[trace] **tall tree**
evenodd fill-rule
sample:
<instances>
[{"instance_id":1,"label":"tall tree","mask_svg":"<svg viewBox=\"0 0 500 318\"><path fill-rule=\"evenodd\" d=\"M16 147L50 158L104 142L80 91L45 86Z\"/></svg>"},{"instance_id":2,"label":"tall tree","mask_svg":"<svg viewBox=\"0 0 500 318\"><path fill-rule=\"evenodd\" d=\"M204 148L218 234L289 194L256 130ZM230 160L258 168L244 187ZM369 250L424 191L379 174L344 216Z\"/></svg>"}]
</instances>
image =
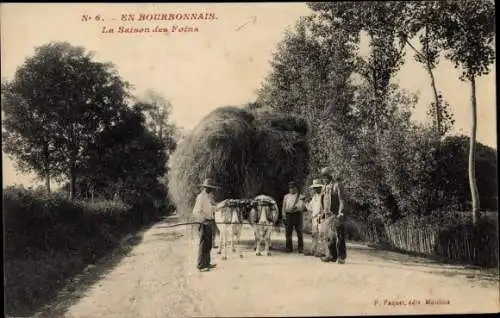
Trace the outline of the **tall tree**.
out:
<instances>
[{"instance_id":1,"label":"tall tree","mask_svg":"<svg viewBox=\"0 0 500 318\"><path fill-rule=\"evenodd\" d=\"M423 64L430 77L430 83L434 98L434 102L431 103L430 114L433 119L434 123L435 132L438 138L443 136L452 128L454 121L453 117L449 110L449 104L444 101L442 94L438 90L434 72L439 60L441 49L438 43L438 38L437 29L439 29L439 20L442 13L439 9L439 3L436 1L417 1L406 3L404 14L404 23L401 24L400 33L401 40L409 46L415 53L414 57L417 62ZM420 50L411 42L414 37L418 37L421 49Z\"/></svg>"},{"instance_id":2,"label":"tall tree","mask_svg":"<svg viewBox=\"0 0 500 318\"><path fill-rule=\"evenodd\" d=\"M369 51L366 57L362 56L359 51L355 51L355 72L361 76L354 93L354 99L349 108L351 126L358 126L351 131L355 133L355 142L350 142L342 155L343 159L331 163L337 166L339 162L344 162L343 174L346 178L351 193L359 194L358 189L366 189L361 193L363 204L369 205L371 210L375 210L384 213L388 211L392 216L397 217L401 214L394 195L384 175L380 160L373 159L383 155L385 135L394 126L390 123L397 117L399 108L405 105L398 105L393 95L399 89L390 84L404 62L404 49L405 43L401 41L399 34L404 21L403 17L406 4L402 2L376 2L358 1L351 2L309 3L310 7L317 16L333 29L342 30L358 47L362 38L367 39Z\"/></svg>"},{"instance_id":3,"label":"tall tree","mask_svg":"<svg viewBox=\"0 0 500 318\"><path fill-rule=\"evenodd\" d=\"M166 156L165 163L166 164L176 147L178 139L178 128L174 124L170 123L170 118L172 110L172 103L159 93L153 90L147 90L143 97L136 99L139 101L133 106L144 115L144 122L145 126L151 134L163 143L164 147L162 148ZM167 177L168 167L165 167L165 174L160 177L160 183L165 187L167 187Z\"/></svg>"},{"instance_id":4,"label":"tall tree","mask_svg":"<svg viewBox=\"0 0 500 318\"><path fill-rule=\"evenodd\" d=\"M170 102L163 96L159 93L153 90L147 90L143 97L139 99L143 107L143 111L145 115L146 124L150 131L161 139L165 136L168 136L169 134L175 128L169 122L169 118L171 114L172 110L172 106Z\"/></svg>"},{"instance_id":5,"label":"tall tree","mask_svg":"<svg viewBox=\"0 0 500 318\"><path fill-rule=\"evenodd\" d=\"M495 32L495 7L494 2L489 0L455 1L440 1L438 9L441 15L434 28L439 38L439 43L445 52L445 57L454 63L456 68L461 68L460 80L469 82L471 86L471 99L472 121L468 166L469 172L469 182L472 199L472 211L474 223L480 216L480 207L479 196L476 182L475 167L477 119L476 79L482 75L488 74L490 65L495 62L495 50L494 46Z\"/></svg>"},{"instance_id":6,"label":"tall tree","mask_svg":"<svg viewBox=\"0 0 500 318\"><path fill-rule=\"evenodd\" d=\"M266 79L259 93L258 102L284 112L290 112L299 114L306 118L311 129L309 134L312 156L311 167L313 171L319 167L335 160L334 155L329 149L342 148L343 143L342 139L353 132L352 121L349 120L351 103L353 96L353 89L351 78L354 66L354 58L357 47L355 42L347 32L332 26L319 16L316 15L300 19L294 30L288 31L280 44L271 61L272 71Z\"/></svg>"},{"instance_id":7,"label":"tall tree","mask_svg":"<svg viewBox=\"0 0 500 318\"><path fill-rule=\"evenodd\" d=\"M159 93L153 90L148 90L143 97L139 98L137 103L134 105L144 114L146 128L164 143L165 147L164 147L167 157L167 161L171 153L175 150L176 144L176 136L178 128L170 122L170 118L172 111L172 104L163 96Z\"/></svg>"},{"instance_id":8,"label":"tall tree","mask_svg":"<svg viewBox=\"0 0 500 318\"><path fill-rule=\"evenodd\" d=\"M134 204L138 203L141 198L145 201L157 198L157 193L165 195L165 189L160 185L159 180L166 172L167 157L165 149L164 141L147 129L144 110L139 106L135 106L124 111L120 119L115 125L104 130L96 136L95 142L87 150L86 155L88 159L82 169L82 181L92 184L98 192L103 194L109 199L116 194L127 203Z\"/></svg>"},{"instance_id":9,"label":"tall tree","mask_svg":"<svg viewBox=\"0 0 500 318\"><path fill-rule=\"evenodd\" d=\"M29 104L15 92L17 83L2 82L2 109L3 113L2 128L3 149L10 157L14 159L18 169L24 172L34 172L45 179L45 186L48 193L51 192L50 186L51 178L57 168L54 156L55 148L55 142L52 132L54 128L50 123L47 117L41 109L44 105L39 105L39 108L31 108Z\"/></svg>"},{"instance_id":10,"label":"tall tree","mask_svg":"<svg viewBox=\"0 0 500 318\"><path fill-rule=\"evenodd\" d=\"M373 92L373 100L369 108L371 128L375 130L378 139L379 133L385 129L385 120L388 116L386 99L390 82L403 63L404 51L398 36L403 20L402 12L405 8L405 4L401 2L375 2L357 1L346 3L342 2L320 3L309 3L310 8L319 14L321 18L337 29L341 29L348 33L354 39L359 41L361 32L365 32L369 40L370 52L367 59L357 56L357 72L371 85Z\"/></svg>"},{"instance_id":11,"label":"tall tree","mask_svg":"<svg viewBox=\"0 0 500 318\"><path fill-rule=\"evenodd\" d=\"M38 173L46 173L50 170L56 177L70 179L70 197L73 197L77 177L85 160L86 149L93 143L97 134L118 120L122 110L127 107L127 83L122 81L112 64L92 61L93 54L85 52L84 47L75 47L63 41L44 45L35 49L35 55L26 59L25 63L18 69L13 80L6 87L6 101L4 109L5 115L12 122L6 127L9 132L6 141L11 144L22 141L28 148L37 149L34 153L24 152L24 158L16 152L18 162L22 162ZM44 171L40 171L37 157L39 152L44 153L43 149L47 150L49 161L54 165L44 165ZM45 138L29 138L22 130L27 129L34 135L39 133ZM21 123L20 118L29 118L29 122ZM15 116L16 112L24 113L23 117ZM26 161L26 156L33 158Z\"/></svg>"}]
</instances>

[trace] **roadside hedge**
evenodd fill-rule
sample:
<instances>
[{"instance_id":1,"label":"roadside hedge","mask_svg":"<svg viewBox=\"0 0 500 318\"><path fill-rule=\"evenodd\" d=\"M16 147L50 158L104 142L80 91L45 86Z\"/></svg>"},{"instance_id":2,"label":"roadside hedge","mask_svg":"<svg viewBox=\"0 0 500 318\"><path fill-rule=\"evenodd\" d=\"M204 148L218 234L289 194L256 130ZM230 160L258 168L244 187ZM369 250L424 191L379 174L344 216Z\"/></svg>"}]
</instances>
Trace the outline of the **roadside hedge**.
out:
<instances>
[{"instance_id":1,"label":"roadside hedge","mask_svg":"<svg viewBox=\"0 0 500 318\"><path fill-rule=\"evenodd\" d=\"M374 244L382 248L393 248L398 250L431 257L450 262L477 265L483 267L498 267L499 255L498 214L495 212L483 213L483 216L474 227L472 223L472 217L470 212L452 212L435 212L428 216L420 217L413 215L402 218L393 223L385 223L382 217L376 214L370 214L366 220L362 220L353 215L347 219L345 226L345 233L347 241L356 241ZM311 220L310 213L304 213L304 232L311 234Z\"/></svg>"},{"instance_id":2,"label":"roadside hedge","mask_svg":"<svg viewBox=\"0 0 500 318\"><path fill-rule=\"evenodd\" d=\"M487 213L473 226L471 212L450 212L436 212L426 217L408 216L390 224L385 224L373 217L365 227L363 236L365 241L392 247L401 250L434 257L447 261L468 264L472 264L484 267L498 267L499 255L498 216L496 212Z\"/></svg>"},{"instance_id":3,"label":"roadside hedge","mask_svg":"<svg viewBox=\"0 0 500 318\"><path fill-rule=\"evenodd\" d=\"M59 194L48 195L19 188L5 188L3 195L5 291L5 309L8 314L19 315L30 315L54 296L63 285L65 280L81 272L85 267L111 251L125 235L134 232L158 219L160 215L168 213L169 209L162 211L148 207L128 206L118 201L99 201L95 202L71 201Z\"/></svg>"}]
</instances>

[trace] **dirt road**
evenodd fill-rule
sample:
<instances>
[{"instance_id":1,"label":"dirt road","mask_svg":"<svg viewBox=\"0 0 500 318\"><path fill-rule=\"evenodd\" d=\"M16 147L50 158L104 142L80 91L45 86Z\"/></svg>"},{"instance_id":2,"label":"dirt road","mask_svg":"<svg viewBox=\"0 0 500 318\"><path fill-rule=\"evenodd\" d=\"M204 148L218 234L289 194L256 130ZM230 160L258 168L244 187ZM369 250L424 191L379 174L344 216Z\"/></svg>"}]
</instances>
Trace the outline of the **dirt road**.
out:
<instances>
[{"instance_id":1,"label":"dirt road","mask_svg":"<svg viewBox=\"0 0 500 318\"><path fill-rule=\"evenodd\" d=\"M320 262L317 258L296 254L286 254L275 250L271 256L256 256L253 251L250 229L245 229L243 247L245 258L239 258L231 253L228 260L223 260L214 250L212 258L217 267L210 272L200 273L195 268L195 242L190 239L190 229L186 227L167 228L168 224L176 221L174 217L156 225L144 233L143 240L108 273L84 292L83 297L66 311L65 317L134 317L255 316L386 314L499 312L499 286L498 277L462 267L441 265L427 260L374 249L348 243L348 262L344 265ZM282 248L284 232L273 236L274 248ZM435 304L426 304L426 300L432 300ZM306 249L310 246L307 238Z\"/></svg>"}]
</instances>

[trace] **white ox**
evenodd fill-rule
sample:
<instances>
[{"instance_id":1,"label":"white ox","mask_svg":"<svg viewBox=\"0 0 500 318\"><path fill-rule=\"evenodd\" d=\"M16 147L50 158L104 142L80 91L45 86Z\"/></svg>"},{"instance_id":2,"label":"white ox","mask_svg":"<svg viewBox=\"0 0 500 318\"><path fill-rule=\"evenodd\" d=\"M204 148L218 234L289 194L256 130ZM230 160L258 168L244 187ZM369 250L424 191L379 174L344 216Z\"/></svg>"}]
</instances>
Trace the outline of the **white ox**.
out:
<instances>
[{"instance_id":1,"label":"white ox","mask_svg":"<svg viewBox=\"0 0 500 318\"><path fill-rule=\"evenodd\" d=\"M240 257L244 257L240 249L240 239L243 225L242 220L242 211L245 206L246 202L241 200L227 199L217 204L215 212L215 221L220 227L220 241L218 254L222 254L222 250L224 249L224 254L222 258L223 260L227 260L227 251L228 243L230 243L232 251L238 253Z\"/></svg>"},{"instance_id":2,"label":"white ox","mask_svg":"<svg viewBox=\"0 0 500 318\"><path fill-rule=\"evenodd\" d=\"M256 245L256 255L262 255L260 249L263 242L264 244L264 254L270 256L269 248L271 243L271 235L278 220L279 214L277 203L272 197L264 195L258 195L254 200L252 209L250 213L250 222L254 230Z\"/></svg>"}]
</instances>

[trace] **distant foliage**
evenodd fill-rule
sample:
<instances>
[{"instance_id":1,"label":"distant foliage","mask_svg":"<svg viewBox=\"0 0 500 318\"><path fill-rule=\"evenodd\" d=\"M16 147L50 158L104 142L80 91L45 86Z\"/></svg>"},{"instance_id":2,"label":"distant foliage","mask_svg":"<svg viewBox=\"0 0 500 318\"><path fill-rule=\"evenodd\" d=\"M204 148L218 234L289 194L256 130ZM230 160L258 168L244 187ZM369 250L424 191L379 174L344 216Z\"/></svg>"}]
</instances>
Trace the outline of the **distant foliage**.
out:
<instances>
[{"instance_id":1,"label":"distant foliage","mask_svg":"<svg viewBox=\"0 0 500 318\"><path fill-rule=\"evenodd\" d=\"M166 176L169 156L176 146L176 128L168 122L172 106L164 97L153 91L148 91L145 97L132 104L129 84L121 79L113 64L96 62L92 52L86 52L84 48L64 42L54 42L36 48L33 56L26 59L25 63L17 70L13 80L2 82L2 109L6 115L2 122L4 130L3 138L5 150L23 171L30 171L45 179L48 192L51 178L67 183L67 192L71 198L87 199L92 200L96 198L108 200L117 198L131 205L141 204L145 208L164 206L168 203L166 185L160 181Z\"/></svg>"},{"instance_id":2,"label":"distant foliage","mask_svg":"<svg viewBox=\"0 0 500 318\"><path fill-rule=\"evenodd\" d=\"M437 101L431 102L428 109L427 114L429 118L432 118L432 121L438 130L439 136L444 136L448 134L451 130L455 122L453 115L450 110L450 104L444 100L442 94L438 94ZM437 122L437 118L439 118L439 123ZM437 114L435 113L437 109Z\"/></svg>"},{"instance_id":3,"label":"distant foliage","mask_svg":"<svg viewBox=\"0 0 500 318\"><path fill-rule=\"evenodd\" d=\"M66 42L54 42L36 48L34 55L26 59L22 66L18 68L13 80L2 84L2 109L5 114L1 124L5 129L4 143L6 151L24 171L32 171L45 178L48 188L50 178L54 177L57 181L68 180L72 186L70 194L74 194L74 186L81 172L82 166L87 159L85 153L101 130L111 127L118 120L121 112L126 111L129 84L120 78L112 64L93 61L93 53L85 51L83 47L72 45Z\"/></svg>"},{"instance_id":4,"label":"distant foliage","mask_svg":"<svg viewBox=\"0 0 500 318\"><path fill-rule=\"evenodd\" d=\"M437 166L433 174L433 192L430 210L442 209L463 210L470 209L471 195L467 176L468 166L468 157L469 137L465 136L451 136L444 139L441 144L436 155ZM498 194L497 171L497 151L478 142L476 150L476 170L481 206L483 211L498 211Z\"/></svg>"},{"instance_id":5,"label":"distant foliage","mask_svg":"<svg viewBox=\"0 0 500 318\"><path fill-rule=\"evenodd\" d=\"M91 190L106 199L112 199L116 196L128 204L134 205L136 204L151 205L156 201L166 202L166 189L161 183L159 178L167 174L167 162L168 154L164 141L149 131L145 126L145 119L140 107L136 107L123 114L122 120L111 129L106 130L97 136L95 144L88 148L89 159L86 163L81 185L87 192Z\"/></svg>"}]
</instances>

